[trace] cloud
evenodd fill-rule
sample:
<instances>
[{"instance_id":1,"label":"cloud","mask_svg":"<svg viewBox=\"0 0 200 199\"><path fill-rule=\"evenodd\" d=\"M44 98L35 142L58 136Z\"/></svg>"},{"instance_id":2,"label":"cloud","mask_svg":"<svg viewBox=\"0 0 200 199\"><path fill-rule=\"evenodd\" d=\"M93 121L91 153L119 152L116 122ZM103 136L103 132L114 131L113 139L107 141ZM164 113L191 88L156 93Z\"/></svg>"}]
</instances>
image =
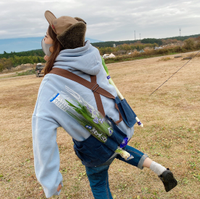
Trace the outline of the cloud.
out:
<instances>
[{"instance_id":1,"label":"cloud","mask_svg":"<svg viewBox=\"0 0 200 199\"><path fill-rule=\"evenodd\" d=\"M166 1L162 0L123 0L112 0L108 1L104 0L99 1L87 0L34 0L12 0L8 1L1 1L0 4L1 9L0 16L1 20L0 39L7 38L30 37L42 36L45 34L48 24L44 17L45 10L49 9L58 17L65 15L76 17L75 16L83 18L87 23L87 37L106 41L111 40L128 40L134 39L134 30L136 33L138 39L140 33L144 38L151 37L159 38L175 36L179 35L179 27L182 31L182 35L199 34L200 30L198 23L200 20L200 14L199 12L200 2L196 0L190 1L179 0L175 1L170 0Z\"/></svg>"}]
</instances>

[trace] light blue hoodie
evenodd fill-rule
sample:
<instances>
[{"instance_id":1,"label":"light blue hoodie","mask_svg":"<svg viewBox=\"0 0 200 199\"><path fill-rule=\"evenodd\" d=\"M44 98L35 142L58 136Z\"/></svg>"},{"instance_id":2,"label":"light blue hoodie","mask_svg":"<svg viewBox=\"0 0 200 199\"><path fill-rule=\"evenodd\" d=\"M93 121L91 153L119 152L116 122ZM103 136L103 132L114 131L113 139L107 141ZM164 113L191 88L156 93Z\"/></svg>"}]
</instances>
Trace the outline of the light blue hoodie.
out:
<instances>
[{"instance_id":1,"label":"light blue hoodie","mask_svg":"<svg viewBox=\"0 0 200 199\"><path fill-rule=\"evenodd\" d=\"M97 109L96 102L92 91L76 82L54 74L46 74L40 86L34 112L32 118L33 149L34 153L34 161L36 176L38 180L42 185L47 198L58 194L57 189L58 185L62 182L62 176L59 170L60 165L59 152L56 140L58 127L63 127L72 138L77 141L83 141L89 138L90 134L86 129L77 123L67 114L49 101L55 94L61 91L66 92L65 85L71 88L76 92L80 94L83 99ZM56 59L54 67L67 70L89 81L90 81L90 75L96 75L99 86L111 93L113 96L117 96L115 88L108 82L106 73L102 65L102 61L98 50L87 41L84 46L79 48L62 50ZM115 107L114 101L103 96L101 96L105 114L115 121L119 120L119 114ZM126 125L123 121L119 123L118 128L126 134L129 139L132 137L134 129L126 126Z\"/></svg>"}]
</instances>

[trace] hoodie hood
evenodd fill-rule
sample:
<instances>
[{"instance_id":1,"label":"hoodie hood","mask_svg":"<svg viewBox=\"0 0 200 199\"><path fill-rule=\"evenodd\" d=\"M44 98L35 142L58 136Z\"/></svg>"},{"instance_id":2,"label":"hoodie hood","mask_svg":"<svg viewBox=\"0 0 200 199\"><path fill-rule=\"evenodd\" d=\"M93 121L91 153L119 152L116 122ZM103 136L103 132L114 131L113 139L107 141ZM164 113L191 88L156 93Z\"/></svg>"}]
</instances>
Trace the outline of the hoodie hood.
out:
<instances>
[{"instance_id":1,"label":"hoodie hood","mask_svg":"<svg viewBox=\"0 0 200 199\"><path fill-rule=\"evenodd\" d=\"M100 56L96 56L100 54L96 52L99 50L97 49L91 45L89 41L87 41L83 47L81 47L73 49L65 49L61 51L55 61L54 66L55 67L60 68L71 71L72 72L76 71L80 71L90 75L97 75L101 69L101 63L102 61Z\"/></svg>"}]
</instances>

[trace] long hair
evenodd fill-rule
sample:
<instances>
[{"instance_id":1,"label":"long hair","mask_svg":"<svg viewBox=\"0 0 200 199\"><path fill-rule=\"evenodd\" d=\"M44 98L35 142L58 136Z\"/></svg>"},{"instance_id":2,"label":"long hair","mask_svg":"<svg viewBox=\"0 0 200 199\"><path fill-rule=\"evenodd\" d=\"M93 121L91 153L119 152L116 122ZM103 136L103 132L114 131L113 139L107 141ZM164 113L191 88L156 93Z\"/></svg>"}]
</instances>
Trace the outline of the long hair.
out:
<instances>
[{"instance_id":1,"label":"long hair","mask_svg":"<svg viewBox=\"0 0 200 199\"><path fill-rule=\"evenodd\" d=\"M44 70L44 75L45 75L51 71L54 64L55 60L59 53L63 48L61 44L59 42L56 36L57 36L52 29L50 25L49 24L48 33L51 38L52 38L53 42L53 51L49 57L49 58L46 63Z\"/></svg>"}]
</instances>

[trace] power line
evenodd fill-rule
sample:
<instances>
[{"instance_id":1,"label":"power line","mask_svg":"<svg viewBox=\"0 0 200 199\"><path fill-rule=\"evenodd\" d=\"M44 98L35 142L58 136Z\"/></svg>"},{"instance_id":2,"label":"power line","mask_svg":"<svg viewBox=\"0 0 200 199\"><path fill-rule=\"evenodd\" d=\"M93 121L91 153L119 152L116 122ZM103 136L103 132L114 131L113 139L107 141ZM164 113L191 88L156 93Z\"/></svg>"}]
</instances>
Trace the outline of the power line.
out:
<instances>
[{"instance_id":1,"label":"power line","mask_svg":"<svg viewBox=\"0 0 200 199\"><path fill-rule=\"evenodd\" d=\"M170 79L180 70L186 65L195 57L197 56L197 55L200 51L198 51L196 55L191 59L187 62L180 68L174 73L164 82L152 92L149 96L150 96L154 93L162 86Z\"/></svg>"}]
</instances>

